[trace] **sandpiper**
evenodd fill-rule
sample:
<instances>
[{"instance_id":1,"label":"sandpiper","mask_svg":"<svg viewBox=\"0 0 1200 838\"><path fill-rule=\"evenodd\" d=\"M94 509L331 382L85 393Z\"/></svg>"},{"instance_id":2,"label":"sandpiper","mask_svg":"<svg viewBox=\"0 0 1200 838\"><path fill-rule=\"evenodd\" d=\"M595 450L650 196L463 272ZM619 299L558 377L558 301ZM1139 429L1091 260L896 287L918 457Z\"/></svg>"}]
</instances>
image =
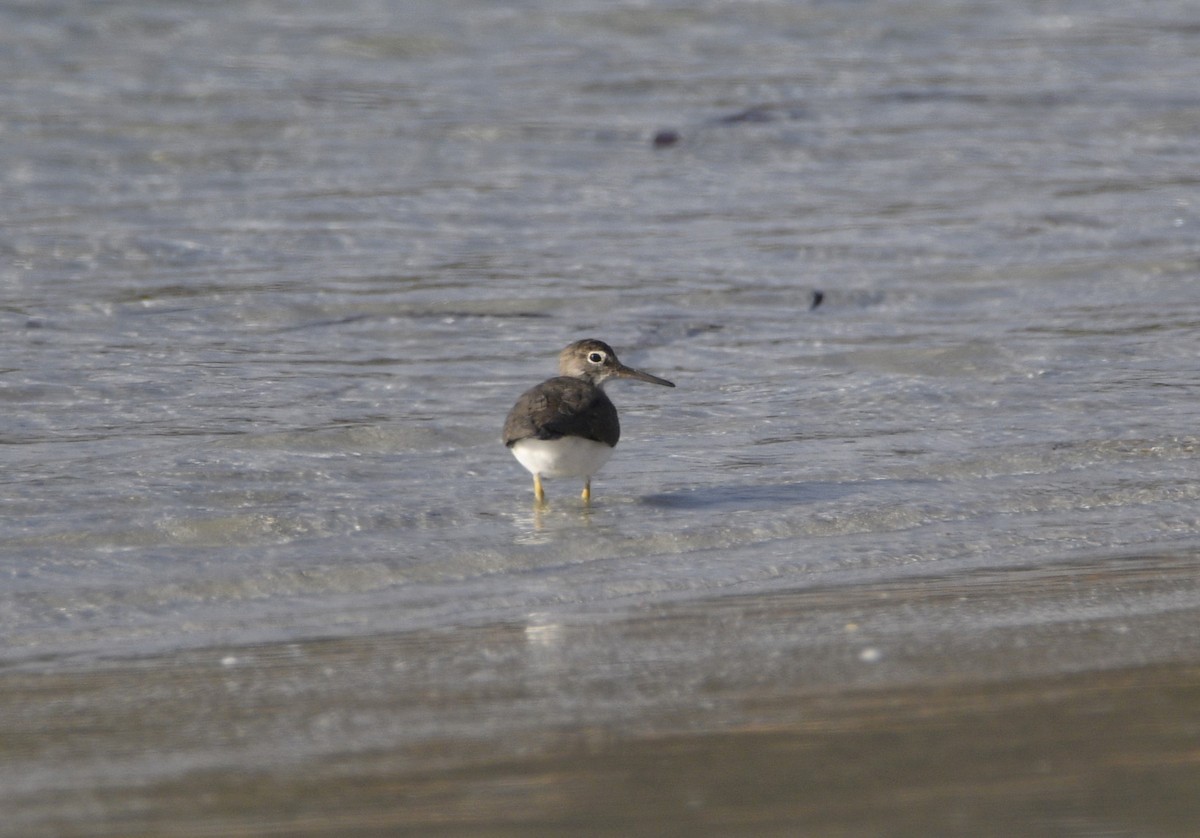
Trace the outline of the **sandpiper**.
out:
<instances>
[{"instance_id":1,"label":"sandpiper","mask_svg":"<svg viewBox=\"0 0 1200 838\"><path fill-rule=\"evenodd\" d=\"M608 343L594 339L584 339L568 345L559 355L559 374L523 393L505 419L503 441L523 467L532 473L536 503L545 503L542 477L583 477L583 503L590 503L590 480L609 458L619 439L620 427L617 410L602 388L608 380L626 377L674 388L673 382L624 366Z\"/></svg>"}]
</instances>

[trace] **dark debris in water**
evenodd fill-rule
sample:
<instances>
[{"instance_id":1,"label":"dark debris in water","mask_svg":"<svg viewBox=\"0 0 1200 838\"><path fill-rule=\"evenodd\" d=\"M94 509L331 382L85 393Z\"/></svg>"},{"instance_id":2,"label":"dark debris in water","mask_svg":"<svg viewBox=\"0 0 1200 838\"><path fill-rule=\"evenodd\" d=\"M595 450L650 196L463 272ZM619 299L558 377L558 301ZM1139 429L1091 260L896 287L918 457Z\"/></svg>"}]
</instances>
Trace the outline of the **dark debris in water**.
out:
<instances>
[{"instance_id":1,"label":"dark debris in water","mask_svg":"<svg viewBox=\"0 0 1200 838\"><path fill-rule=\"evenodd\" d=\"M678 131L670 129L664 129L656 132L653 137L652 144L654 148L666 148L678 144L681 138Z\"/></svg>"},{"instance_id":2,"label":"dark debris in water","mask_svg":"<svg viewBox=\"0 0 1200 838\"><path fill-rule=\"evenodd\" d=\"M759 124L792 121L808 118L809 114L804 107L796 103L762 103L747 107L735 112L715 117L705 121L706 125L725 126L747 124ZM653 148L660 149L675 147L682 142L683 136L680 130L673 128L661 128L654 133L651 143Z\"/></svg>"},{"instance_id":3,"label":"dark debris in water","mask_svg":"<svg viewBox=\"0 0 1200 838\"><path fill-rule=\"evenodd\" d=\"M803 119L808 116L806 110L798 104L778 103L766 103L752 106L737 112L716 118L712 121L716 124L763 123Z\"/></svg>"}]
</instances>

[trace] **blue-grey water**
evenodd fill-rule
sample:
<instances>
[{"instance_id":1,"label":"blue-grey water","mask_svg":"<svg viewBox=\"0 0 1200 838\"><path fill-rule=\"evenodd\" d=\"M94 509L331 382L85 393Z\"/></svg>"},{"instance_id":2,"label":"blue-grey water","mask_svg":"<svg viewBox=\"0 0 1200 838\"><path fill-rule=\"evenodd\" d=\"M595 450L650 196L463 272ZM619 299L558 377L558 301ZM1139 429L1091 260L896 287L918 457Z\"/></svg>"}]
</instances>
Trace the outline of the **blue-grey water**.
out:
<instances>
[{"instance_id":1,"label":"blue-grey water","mask_svg":"<svg viewBox=\"0 0 1200 838\"><path fill-rule=\"evenodd\" d=\"M177 3L41 0L0 5L0 514L0 831L16 834L906 834L1185 835L1198 820L1195 691L1200 688L1200 408L1200 12L1190 2L729 2ZM535 510L529 477L498 441L504 414L522 390L551 374L560 347L588 335L611 342L625 362L675 381L677 389L614 383L624 435L584 509L575 481L548 481L549 508Z\"/></svg>"}]
</instances>

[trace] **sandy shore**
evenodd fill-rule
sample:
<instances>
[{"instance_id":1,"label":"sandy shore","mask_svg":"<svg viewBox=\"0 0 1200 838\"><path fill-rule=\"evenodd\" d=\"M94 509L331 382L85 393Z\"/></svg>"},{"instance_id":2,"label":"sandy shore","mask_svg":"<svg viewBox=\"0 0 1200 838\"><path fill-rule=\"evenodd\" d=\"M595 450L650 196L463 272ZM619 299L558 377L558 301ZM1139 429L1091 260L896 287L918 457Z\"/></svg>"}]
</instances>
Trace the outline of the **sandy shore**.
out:
<instances>
[{"instance_id":1,"label":"sandy shore","mask_svg":"<svg viewBox=\"0 0 1200 838\"><path fill-rule=\"evenodd\" d=\"M764 596L736 596L576 621L532 615L527 623L187 651L153 658L46 662L0 672L0 830L11 835L311 835L324 834L621 835L1191 835L1200 816L1200 582L1188 555L1160 555Z\"/></svg>"}]
</instances>

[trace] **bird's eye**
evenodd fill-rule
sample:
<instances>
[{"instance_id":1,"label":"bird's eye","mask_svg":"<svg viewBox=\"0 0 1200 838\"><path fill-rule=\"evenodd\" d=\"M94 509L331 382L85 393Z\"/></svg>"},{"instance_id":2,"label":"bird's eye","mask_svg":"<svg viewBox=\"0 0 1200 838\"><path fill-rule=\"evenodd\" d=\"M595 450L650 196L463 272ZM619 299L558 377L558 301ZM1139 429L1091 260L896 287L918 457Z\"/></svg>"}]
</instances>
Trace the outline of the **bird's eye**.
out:
<instances>
[{"instance_id":1,"label":"bird's eye","mask_svg":"<svg viewBox=\"0 0 1200 838\"><path fill-rule=\"evenodd\" d=\"M587 359L590 363L599 364L605 360L605 354L601 352L596 351L588 354Z\"/></svg>"}]
</instances>

